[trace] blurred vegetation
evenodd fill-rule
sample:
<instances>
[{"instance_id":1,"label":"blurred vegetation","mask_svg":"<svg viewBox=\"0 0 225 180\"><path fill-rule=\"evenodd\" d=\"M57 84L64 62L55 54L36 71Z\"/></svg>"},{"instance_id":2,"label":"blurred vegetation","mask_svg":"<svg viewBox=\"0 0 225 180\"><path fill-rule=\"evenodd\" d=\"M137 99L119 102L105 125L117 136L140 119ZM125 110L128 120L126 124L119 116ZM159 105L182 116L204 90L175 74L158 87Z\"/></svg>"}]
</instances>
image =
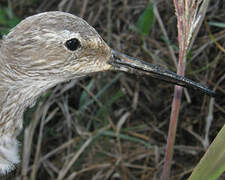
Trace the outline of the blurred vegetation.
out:
<instances>
[{"instance_id":1,"label":"blurred vegetation","mask_svg":"<svg viewBox=\"0 0 225 180\"><path fill-rule=\"evenodd\" d=\"M1 36L6 35L10 30L11 29L15 26L20 22L20 19L15 16L10 8L1 8L0 6L0 32Z\"/></svg>"},{"instance_id":2,"label":"blurred vegetation","mask_svg":"<svg viewBox=\"0 0 225 180\"><path fill-rule=\"evenodd\" d=\"M142 14L140 16L137 23L138 31L140 34L142 38L143 38L148 35L151 29L154 22L154 5L153 3L149 3L149 4Z\"/></svg>"},{"instance_id":3,"label":"blurred vegetation","mask_svg":"<svg viewBox=\"0 0 225 180\"><path fill-rule=\"evenodd\" d=\"M5 178L9 179L59 179L60 175L65 174L62 179L112 179L139 179L144 180L159 179L162 167L165 149L173 91L173 86L148 77L140 77L128 74L111 72L112 73L101 73L88 77L61 84L53 88L43 95L33 109L28 110L25 116L25 127L20 138L23 139L21 147L21 158L23 162L16 171ZM0 4L0 34L4 35L23 18L40 12L56 10L66 11L84 18L98 31L105 41L111 40L112 48L155 64L159 64L169 69L176 70L169 48L171 46L177 56L177 39L176 20L172 3L165 1L158 1L156 6L147 0L139 0L123 1L115 0L110 3L106 0L96 1L92 0L78 1L55 0L49 1L32 0L12 1L2 0ZM225 55L218 47L210 37L204 25L203 25L192 49L187 68L187 77L216 88L218 97L210 109L210 98L189 89L183 97L181 106L172 172L172 179L180 180L187 179L194 168L206 150L205 146L206 136L211 143L225 122L225 85L223 77L225 73ZM223 28L225 16L225 0L212 1L206 16L211 32L218 43L224 47L225 43L225 32ZM166 30L167 37L162 31L159 21L163 23ZM207 120L211 112L213 113L213 120L210 124ZM153 14L155 7L159 13L161 20ZM206 126L210 126L210 132L206 134ZM136 32L131 29L135 26ZM224 174L220 179L225 179Z\"/></svg>"}]
</instances>

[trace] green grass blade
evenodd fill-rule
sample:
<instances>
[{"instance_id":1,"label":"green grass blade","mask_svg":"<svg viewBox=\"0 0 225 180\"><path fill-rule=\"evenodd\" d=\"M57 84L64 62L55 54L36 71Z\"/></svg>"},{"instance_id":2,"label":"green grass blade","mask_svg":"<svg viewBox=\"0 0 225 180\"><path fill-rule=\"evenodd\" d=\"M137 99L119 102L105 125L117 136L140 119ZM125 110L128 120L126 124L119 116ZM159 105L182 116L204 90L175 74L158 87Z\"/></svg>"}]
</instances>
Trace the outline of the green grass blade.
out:
<instances>
[{"instance_id":1,"label":"green grass blade","mask_svg":"<svg viewBox=\"0 0 225 180\"><path fill-rule=\"evenodd\" d=\"M148 143L142 140L135 137L129 136L121 133L120 132L118 136L121 138L121 139L130 141L142 144L148 148L152 147L151 144ZM104 130L106 131L103 131L102 130L101 135L113 137L117 137L117 136L116 132L115 132L108 130Z\"/></svg>"},{"instance_id":2,"label":"green grass blade","mask_svg":"<svg viewBox=\"0 0 225 180\"><path fill-rule=\"evenodd\" d=\"M100 108L96 114L95 118L100 119L102 119L99 117L102 117L107 114L108 114L109 111L111 107L111 105L123 96L123 93L121 89L120 90L115 93L117 94L115 94L107 101L105 105Z\"/></svg>"},{"instance_id":3,"label":"green grass blade","mask_svg":"<svg viewBox=\"0 0 225 180\"><path fill-rule=\"evenodd\" d=\"M113 84L119 80L119 79L122 75L122 73L119 73L112 81L102 88L102 90L101 90L97 93L96 98L100 98L111 86ZM79 106L79 111L82 111L85 107L89 106L95 102L95 101L94 99L90 99L90 100L83 104L81 105L83 106Z\"/></svg>"},{"instance_id":4,"label":"green grass blade","mask_svg":"<svg viewBox=\"0 0 225 180\"><path fill-rule=\"evenodd\" d=\"M208 24L212 26L218 27L221 28L225 28L225 23L219 22L209 22Z\"/></svg>"},{"instance_id":5,"label":"green grass blade","mask_svg":"<svg viewBox=\"0 0 225 180\"><path fill-rule=\"evenodd\" d=\"M89 98L88 93L84 90L81 96L80 101L79 108L78 119L81 119L82 114L85 108L86 108L94 103L96 101L92 98ZM109 88L116 82L119 80L119 79L123 74L124 73L120 73L117 75L107 84L97 93L95 97L98 99L99 98L105 93L106 93ZM87 88L88 90L92 90L91 89L94 83L94 81L92 82L90 82Z\"/></svg>"},{"instance_id":6,"label":"green grass blade","mask_svg":"<svg viewBox=\"0 0 225 180\"><path fill-rule=\"evenodd\" d=\"M82 111L86 103L89 99L89 96L87 91L85 90L83 90L82 94L81 94L79 106L79 110ZM89 84L88 84L86 88L89 90L91 90L91 88L92 88L94 84L94 80L92 79Z\"/></svg>"},{"instance_id":7,"label":"green grass blade","mask_svg":"<svg viewBox=\"0 0 225 180\"><path fill-rule=\"evenodd\" d=\"M137 24L139 33L140 33L142 37L147 36L151 29L154 21L154 5L153 3L149 3L148 7L145 10L139 18Z\"/></svg>"},{"instance_id":8,"label":"green grass blade","mask_svg":"<svg viewBox=\"0 0 225 180\"><path fill-rule=\"evenodd\" d=\"M198 164L195 168L188 180L214 180L218 178L225 170L225 124L209 147L207 151L202 158Z\"/></svg>"}]
</instances>

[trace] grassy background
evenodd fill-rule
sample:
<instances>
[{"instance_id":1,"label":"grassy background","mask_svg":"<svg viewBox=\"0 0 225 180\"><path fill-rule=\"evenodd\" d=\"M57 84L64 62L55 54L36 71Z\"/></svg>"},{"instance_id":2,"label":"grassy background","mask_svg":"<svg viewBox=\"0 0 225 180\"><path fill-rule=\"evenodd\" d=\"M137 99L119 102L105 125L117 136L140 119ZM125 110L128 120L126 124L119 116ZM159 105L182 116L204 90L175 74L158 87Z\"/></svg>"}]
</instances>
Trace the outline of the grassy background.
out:
<instances>
[{"instance_id":1,"label":"grassy background","mask_svg":"<svg viewBox=\"0 0 225 180\"><path fill-rule=\"evenodd\" d=\"M167 135L174 86L148 77L143 77L122 73L108 72L58 85L44 94L33 108L28 109L24 117L24 129L19 138L21 142L21 156L22 162L13 173L4 179L64 179L75 179L79 180L100 179L129 179L139 179L144 180L159 179L162 168ZM167 45L172 46L177 56L177 39L176 20L172 1L157 0L157 8L169 39L165 38L159 23L159 19L155 19L150 33L145 38L145 49L142 45L142 38L137 30L137 23L140 16L148 5L149 0L132 0L128 1L112 0L69 0L23 0L19 1L15 0L8 1L2 0L0 4L0 29L1 35L6 33L21 20L26 17L40 12L56 10L66 11L84 18L91 25L96 29L103 38L112 48L155 64L159 64L175 72L175 67ZM219 81L223 80L217 87L218 97L213 105L213 120L210 124L207 119L211 109L209 105L210 98L193 90L188 90L188 95L183 96L180 112L172 172L172 179L186 179L205 151L208 137L211 142L225 122L225 85L223 77L225 72L225 54L213 41L207 31L206 24L203 25L188 58L188 64L186 72L187 77L213 88ZM224 22L225 16L225 0L211 1L206 17L208 22ZM211 24L210 30L221 46L225 47L225 28ZM205 129L207 124L211 126L208 134Z\"/></svg>"}]
</instances>

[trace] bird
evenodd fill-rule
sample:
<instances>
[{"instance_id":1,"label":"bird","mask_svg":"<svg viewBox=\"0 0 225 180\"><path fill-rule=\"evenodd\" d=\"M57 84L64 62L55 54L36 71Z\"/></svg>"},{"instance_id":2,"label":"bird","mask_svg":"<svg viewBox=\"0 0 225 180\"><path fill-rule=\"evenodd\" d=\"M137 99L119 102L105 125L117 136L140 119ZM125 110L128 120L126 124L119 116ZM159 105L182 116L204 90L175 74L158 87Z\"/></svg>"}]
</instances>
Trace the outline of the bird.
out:
<instances>
[{"instance_id":1,"label":"bird","mask_svg":"<svg viewBox=\"0 0 225 180\"><path fill-rule=\"evenodd\" d=\"M91 26L83 19L69 13L54 11L50 11L37 14L24 19L5 36L3 38L0 45L0 174L6 174L15 169L16 165L20 162L17 137L22 128L23 120L23 114L26 108L32 105L41 94L48 89L60 83L99 72L106 71L121 71L144 75L148 75L180 86L197 89L211 96L215 95L214 91L200 84L161 67L127 55L119 52L110 48L100 36L95 29Z\"/></svg>"}]
</instances>

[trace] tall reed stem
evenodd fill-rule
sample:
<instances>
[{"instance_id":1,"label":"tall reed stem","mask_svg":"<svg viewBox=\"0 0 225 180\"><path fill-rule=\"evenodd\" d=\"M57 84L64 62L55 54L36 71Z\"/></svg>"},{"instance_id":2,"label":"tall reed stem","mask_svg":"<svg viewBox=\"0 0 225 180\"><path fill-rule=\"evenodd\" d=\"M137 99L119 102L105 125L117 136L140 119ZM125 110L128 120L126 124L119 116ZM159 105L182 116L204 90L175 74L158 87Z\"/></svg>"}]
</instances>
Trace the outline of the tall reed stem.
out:
<instances>
[{"instance_id":1,"label":"tall reed stem","mask_svg":"<svg viewBox=\"0 0 225 180\"><path fill-rule=\"evenodd\" d=\"M179 60L177 70L177 74L184 76L186 67L186 60L187 54L191 46L195 37L199 29L201 23L206 11L209 0L173 0L176 12L177 20L178 35L179 47ZM164 165L161 180L168 180L170 176L171 163L173 155L173 149L174 145L179 114L181 101L182 93L183 88L179 86L175 86L175 90L172 104L172 108L170 118L169 132L168 134Z\"/></svg>"}]
</instances>

